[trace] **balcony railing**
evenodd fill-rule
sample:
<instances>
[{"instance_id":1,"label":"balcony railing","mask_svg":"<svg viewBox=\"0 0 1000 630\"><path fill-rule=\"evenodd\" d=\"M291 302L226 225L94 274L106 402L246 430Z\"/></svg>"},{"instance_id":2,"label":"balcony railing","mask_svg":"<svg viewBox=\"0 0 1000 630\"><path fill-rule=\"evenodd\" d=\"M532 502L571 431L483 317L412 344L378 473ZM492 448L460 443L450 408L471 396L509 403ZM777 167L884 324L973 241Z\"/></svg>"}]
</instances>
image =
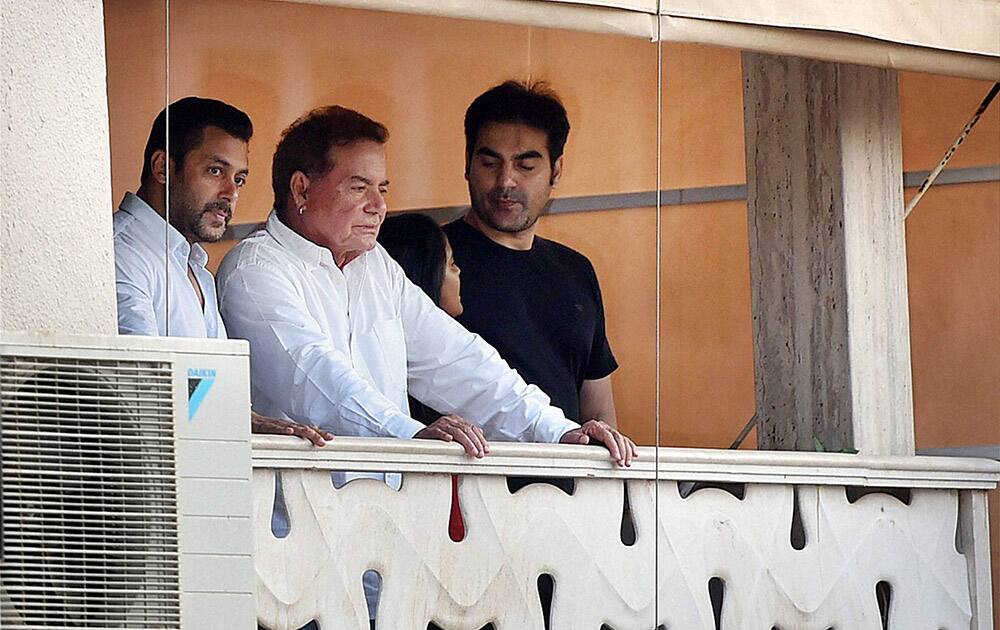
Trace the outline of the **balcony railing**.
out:
<instances>
[{"instance_id":1,"label":"balcony railing","mask_svg":"<svg viewBox=\"0 0 1000 630\"><path fill-rule=\"evenodd\" d=\"M868 457L838 454L645 448L631 469L615 469L601 448L526 444L492 444L492 454L481 460L469 460L457 446L435 442L338 438L321 450L289 438L255 437L253 455L258 619L269 630L294 630L315 618L321 629L369 627L361 576L370 569L380 574L379 628L424 630L430 620L446 630L477 630L490 622L498 630L543 629L537 582L543 573L555 580L550 619L553 630L646 629L883 630L988 630L992 620L986 492L1000 480L1000 463L983 460L933 457ZM399 491L373 480L356 480L336 490L328 471L400 471L404 478ZM511 493L505 477L525 475L575 479L572 496L552 485L533 484ZM291 530L281 539L272 533L277 468Z\"/></svg>"}]
</instances>

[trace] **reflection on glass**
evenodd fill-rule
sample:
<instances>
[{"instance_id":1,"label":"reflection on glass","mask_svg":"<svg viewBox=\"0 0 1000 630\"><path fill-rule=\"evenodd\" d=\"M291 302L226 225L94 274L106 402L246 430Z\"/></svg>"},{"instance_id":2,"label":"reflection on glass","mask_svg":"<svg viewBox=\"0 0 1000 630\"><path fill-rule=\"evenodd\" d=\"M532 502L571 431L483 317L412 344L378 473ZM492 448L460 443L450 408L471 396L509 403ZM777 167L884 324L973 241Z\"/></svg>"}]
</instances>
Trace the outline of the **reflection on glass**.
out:
<instances>
[{"instance_id":1,"label":"reflection on glass","mask_svg":"<svg viewBox=\"0 0 1000 630\"><path fill-rule=\"evenodd\" d=\"M333 205L328 222L298 221L298 216L323 207L339 193L385 198L391 212L419 212L444 225L443 246L426 255L432 283L418 283L436 304L495 347L503 359L544 392L569 420L587 424L587 435L572 433L571 441L607 442L623 461L632 457L629 436L641 445L654 445L657 433L657 220L657 49L644 40L551 29L283 3L248 3L235 13L225 2L173 2L170 13L170 101L196 95L230 104L253 120L253 137L211 131L163 162L163 198L150 200L170 207L171 225L197 255L196 269L166 283L166 300L179 309L189 297L205 317L217 298L209 273L218 273L225 334L251 336L247 316L235 314L232 272L254 243L232 249L266 220L304 246L327 248L333 260L327 277L353 283L352 258L335 250ZM272 187L272 154L285 129L306 112L336 103L385 124L390 134L384 145L384 175L341 191L322 187L351 146L332 147L333 164L301 165ZM265 342L253 336L255 410L323 425L342 434L358 434L354 424L337 422L342 390L330 390L328 407L305 405L308 385L329 372L327 363L290 365L286 377L259 378ZM424 377L397 357L369 357L360 353L350 361L364 367L363 380L398 409L409 436L422 430L405 423L411 418L427 422L459 410L441 383ZM161 74L159 92L137 90L125 80L109 82L113 137L130 139L114 146L116 195L132 190L139 173L128 171L151 119L164 105ZM164 59L141 53L157 22L139 27L124 2L107 2L108 31L130 30L131 37L109 41L109 58L128 60L109 64L109 74L144 76L161 72ZM614 538L637 554L648 551L641 520L651 518L648 493L634 494L619 481L609 492ZM388 330L389 312L369 329L327 346L354 353L365 340L411 354L420 347L405 328ZM510 496L520 499L551 491L579 504L580 486L571 480L537 475L511 480ZM358 311L345 318L303 308L325 342L337 339L329 322L356 323ZM538 593L546 617L552 590L572 582L555 574ZM495 422L490 437L519 435ZM169 261L176 247L165 234L163 261ZM303 331L297 321L281 335L284 341ZM272 298L280 293L270 285L251 294ZM468 539L475 540L476 517L467 515ZM342 296L355 308L365 298L345 292ZM236 38L220 37L217 23ZM433 349L441 355L449 348L444 341ZM179 334L181 324L158 334ZM391 194L379 188L391 180ZM183 135L170 131L173 144Z\"/></svg>"},{"instance_id":2,"label":"reflection on glass","mask_svg":"<svg viewBox=\"0 0 1000 630\"><path fill-rule=\"evenodd\" d=\"M655 106L656 60L649 42L586 33L288 4L263 4L234 14L219 3L171 3L171 99L194 94L219 99L248 112L256 130L249 150L249 173L225 240L203 244L213 273L234 242L264 220L274 203L269 184L271 149L281 130L302 113L318 105L345 104L387 124L392 138L386 148L392 183L389 210L422 210L447 223L470 204L463 122L465 110L476 96L505 79L546 81L565 105L572 128L559 174L552 178L551 204L533 229L536 235L568 246L586 258L594 270L603 303L607 339L619 367L614 372L614 409L620 427L640 444L653 444L655 408L655 212L648 193L655 188ZM123 82L111 88L113 134L136 134L163 104L160 99L142 95ZM160 61L142 54L138 35L115 46L118 55L153 71L162 71ZM573 365L567 391L581 388L584 381L602 381L609 368ZM123 5L108 3L109 31L129 24L135 36L140 33ZM220 20L250 45L223 45L205 26ZM125 154L116 150L116 195L131 189L123 176ZM580 401L578 396L556 396L572 417ZM608 398L601 386L592 399Z\"/></svg>"},{"instance_id":3,"label":"reflection on glass","mask_svg":"<svg viewBox=\"0 0 1000 630\"><path fill-rule=\"evenodd\" d=\"M739 50L665 42L662 46L661 150L663 203L662 211L661 400L661 444L672 446L726 448L733 444L754 412L753 353L751 327L748 242L747 231L743 137L742 77ZM743 447L755 447L756 438L752 431L743 441Z\"/></svg>"}]
</instances>

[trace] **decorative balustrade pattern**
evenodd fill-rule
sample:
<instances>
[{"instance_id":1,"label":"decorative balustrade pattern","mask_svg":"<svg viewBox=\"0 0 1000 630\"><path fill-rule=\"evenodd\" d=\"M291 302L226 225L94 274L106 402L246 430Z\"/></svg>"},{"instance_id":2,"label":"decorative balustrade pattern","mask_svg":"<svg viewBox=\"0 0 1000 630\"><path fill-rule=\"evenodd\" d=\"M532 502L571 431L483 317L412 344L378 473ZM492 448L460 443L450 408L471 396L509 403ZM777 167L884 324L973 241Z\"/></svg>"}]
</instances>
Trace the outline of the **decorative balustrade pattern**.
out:
<instances>
[{"instance_id":1,"label":"decorative balustrade pattern","mask_svg":"<svg viewBox=\"0 0 1000 630\"><path fill-rule=\"evenodd\" d=\"M468 461L451 446L338 438L330 448L311 451L277 437L255 442L255 523L259 622L271 630L295 630L314 618L322 630L369 627L361 574L370 569L380 573L379 628L424 630L430 620L446 630L478 630L490 622L498 630L543 629L536 578L547 573L556 581L550 623L553 629L716 629L716 614L723 629L881 630L887 616L888 628L902 630L984 628L981 585L970 579L969 551L983 549L969 541L959 553L960 491L981 494L1000 478L1000 465L988 461L933 458L866 458L826 454L733 453L674 449L643 449L642 464L629 471L613 470L596 449L539 446L495 445L493 455L479 462ZM401 490L364 478L335 490L328 475L330 469L404 471ZM550 485L534 484L511 494L503 475L544 473L553 476L578 476L572 497ZM280 539L271 534L276 468L280 468L291 533ZM453 487L450 473L459 473L458 496L466 537L457 543L448 536ZM904 487L902 492L858 492L854 487ZM730 487L696 489L681 478ZM709 581L719 588L716 598L710 597Z\"/></svg>"}]
</instances>

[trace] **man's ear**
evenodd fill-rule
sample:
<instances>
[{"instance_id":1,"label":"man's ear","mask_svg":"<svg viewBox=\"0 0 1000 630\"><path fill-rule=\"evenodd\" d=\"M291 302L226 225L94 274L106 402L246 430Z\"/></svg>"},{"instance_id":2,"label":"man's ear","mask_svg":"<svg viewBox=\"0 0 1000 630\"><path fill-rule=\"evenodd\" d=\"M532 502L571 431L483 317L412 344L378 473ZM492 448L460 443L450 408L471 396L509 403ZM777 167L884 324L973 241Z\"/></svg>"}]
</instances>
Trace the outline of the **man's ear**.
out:
<instances>
[{"instance_id":1,"label":"man's ear","mask_svg":"<svg viewBox=\"0 0 1000 630\"><path fill-rule=\"evenodd\" d=\"M550 185L554 187L557 185L562 176L563 164L563 160L564 156L560 156L560 157L556 159L553 165L552 173L550 179Z\"/></svg>"},{"instance_id":2,"label":"man's ear","mask_svg":"<svg viewBox=\"0 0 1000 630\"><path fill-rule=\"evenodd\" d=\"M295 209L307 204L307 196L309 185L309 178L302 171L295 171L291 176L289 184L291 198Z\"/></svg>"},{"instance_id":3,"label":"man's ear","mask_svg":"<svg viewBox=\"0 0 1000 630\"><path fill-rule=\"evenodd\" d=\"M167 168L169 161L167 157L166 151L162 149L158 149L153 152L150 158L150 167L153 179L159 184L166 185L167 179Z\"/></svg>"}]
</instances>

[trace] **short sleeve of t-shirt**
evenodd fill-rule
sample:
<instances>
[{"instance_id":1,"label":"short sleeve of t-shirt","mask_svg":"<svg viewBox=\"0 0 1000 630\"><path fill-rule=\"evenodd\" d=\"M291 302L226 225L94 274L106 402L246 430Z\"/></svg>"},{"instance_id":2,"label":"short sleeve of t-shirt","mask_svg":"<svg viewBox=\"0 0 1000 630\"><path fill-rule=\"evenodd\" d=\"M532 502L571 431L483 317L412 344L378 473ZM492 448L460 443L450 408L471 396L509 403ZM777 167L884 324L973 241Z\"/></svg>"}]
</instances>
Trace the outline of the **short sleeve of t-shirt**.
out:
<instances>
[{"instance_id":1,"label":"short sleeve of t-shirt","mask_svg":"<svg viewBox=\"0 0 1000 630\"><path fill-rule=\"evenodd\" d=\"M593 284L594 297L597 307L597 319L595 323L593 340L589 362L584 376L585 380L594 380L603 378L608 376L617 369L618 365L612 351L606 335L605 314L602 295L596 273L588 260L587 265L589 269Z\"/></svg>"}]
</instances>

